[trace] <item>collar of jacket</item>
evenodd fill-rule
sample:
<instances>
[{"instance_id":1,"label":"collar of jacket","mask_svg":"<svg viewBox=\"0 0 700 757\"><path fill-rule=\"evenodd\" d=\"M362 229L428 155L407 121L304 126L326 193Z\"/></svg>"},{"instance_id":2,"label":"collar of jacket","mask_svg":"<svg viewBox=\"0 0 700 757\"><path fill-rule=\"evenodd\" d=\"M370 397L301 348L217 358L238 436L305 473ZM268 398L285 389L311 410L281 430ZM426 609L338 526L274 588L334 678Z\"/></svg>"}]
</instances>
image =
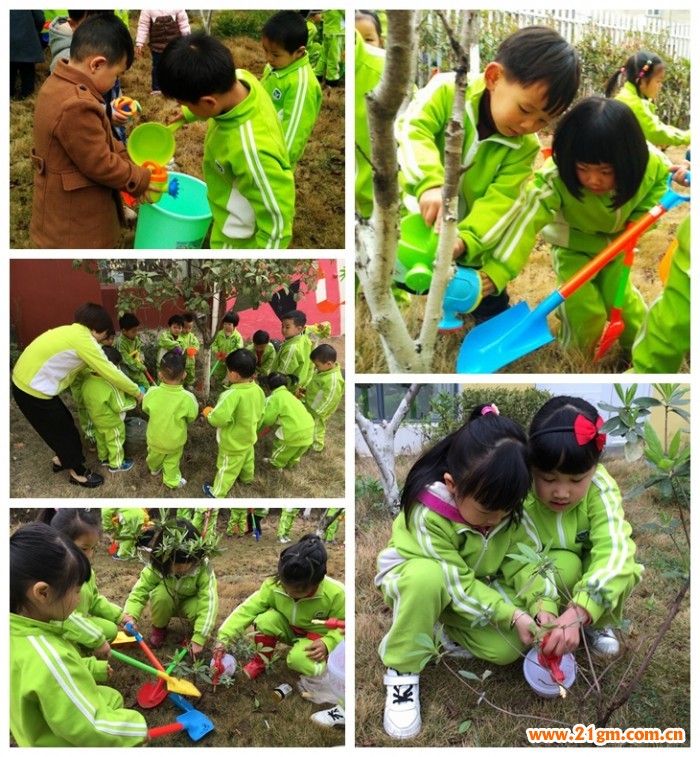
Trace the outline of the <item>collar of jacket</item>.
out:
<instances>
[{"instance_id":1,"label":"collar of jacket","mask_svg":"<svg viewBox=\"0 0 700 757\"><path fill-rule=\"evenodd\" d=\"M285 76L298 70L304 66L309 65L309 60L308 53L305 51L301 57L283 69L273 69L268 62L266 68L270 70L265 73L269 76L273 76L279 79L284 78Z\"/></svg>"},{"instance_id":2,"label":"collar of jacket","mask_svg":"<svg viewBox=\"0 0 700 757\"><path fill-rule=\"evenodd\" d=\"M60 59L51 75L62 79L79 87L87 90L97 98L101 103L105 102L102 94L97 91L89 77L76 69L70 66L66 59Z\"/></svg>"},{"instance_id":3,"label":"collar of jacket","mask_svg":"<svg viewBox=\"0 0 700 757\"><path fill-rule=\"evenodd\" d=\"M237 80L241 82L247 88L249 92L246 98L232 109L213 118L215 122L225 122L229 125L239 125L249 120L252 116L258 112L258 101L261 86L253 74L243 69L237 69L236 74ZM268 97L267 92L264 97Z\"/></svg>"},{"instance_id":4,"label":"collar of jacket","mask_svg":"<svg viewBox=\"0 0 700 757\"><path fill-rule=\"evenodd\" d=\"M486 90L485 78L482 74L469 83L465 94L465 118L471 123L471 129L478 140L478 130L479 108L481 100ZM496 132L485 139L480 141L487 142L496 142L516 149L521 147L523 143L525 135L520 135L512 137L505 136L496 131Z\"/></svg>"},{"instance_id":5,"label":"collar of jacket","mask_svg":"<svg viewBox=\"0 0 700 757\"><path fill-rule=\"evenodd\" d=\"M418 494L417 500L429 509L450 520L461 524L468 525L459 512L452 496L444 483L440 482L435 482Z\"/></svg>"}]
</instances>

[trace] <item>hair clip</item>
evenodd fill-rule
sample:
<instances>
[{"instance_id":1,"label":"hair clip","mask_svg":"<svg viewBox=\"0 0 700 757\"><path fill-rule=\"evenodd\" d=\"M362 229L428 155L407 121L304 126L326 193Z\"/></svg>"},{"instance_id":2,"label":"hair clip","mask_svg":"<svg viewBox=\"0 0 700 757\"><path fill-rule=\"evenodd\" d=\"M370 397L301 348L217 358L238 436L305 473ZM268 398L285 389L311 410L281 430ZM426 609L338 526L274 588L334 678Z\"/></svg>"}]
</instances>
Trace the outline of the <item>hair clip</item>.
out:
<instances>
[{"instance_id":1,"label":"hair clip","mask_svg":"<svg viewBox=\"0 0 700 757\"><path fill-rule=\"evenodd\" d=\"M498 416L500 414L499 410L495 404L490 405L486 406L481 410L481 415L483 416L487 414L492 413Z\"/></svg>"},{"instance_id":2,"label":"hair clip","mask_svg":"<svg viewBox=\"0 0 700 757\"><path fill-rule=\"evenodd\" d=\"M648 59L640 71L637 78L640 79L644 77L648 71L652 68L653 64L652 60Z\"/></svg>"},{"instance_id":3,"label":"hair clip","mask_svg":"<svg viewBox=\"0 0 700 757\"><path fill-rule=\"evenodd\" d=\"M595 424L583 415L579 413L574 422L573 429L578 446L582 446L594 440L599 453L606 444L606 434L598 430L603 426L604 422L602 418L598 417Z\"/></svg>"}]
</instances>

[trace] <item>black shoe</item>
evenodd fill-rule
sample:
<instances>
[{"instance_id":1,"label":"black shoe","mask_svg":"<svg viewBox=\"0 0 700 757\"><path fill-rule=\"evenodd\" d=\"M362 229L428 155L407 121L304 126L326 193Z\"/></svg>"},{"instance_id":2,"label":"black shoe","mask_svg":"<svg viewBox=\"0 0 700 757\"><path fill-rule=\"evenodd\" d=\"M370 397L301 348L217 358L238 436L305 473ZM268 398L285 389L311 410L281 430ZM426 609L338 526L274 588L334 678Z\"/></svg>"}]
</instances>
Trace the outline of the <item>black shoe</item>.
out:
<instances>
[{"instance_id":1,"label":"black shoe","mask_svg":"<svg viewBox=\"0 0 700 757\"><path fill-rule=\"evenodd\" d=\"M90 470L86 468L84 475L86 479L85 481L80 481L71 476L69 480L71 484L87 488L95 488L103 484L104 480L103 476L94 473Z\"/></svg>"},{"instance_id":2,"label":"black shoe","mask_svg":"<svg viewBox=\"0 0 700 757\"><path fill-rule=\"evenodd\" d=\"M57 464L52 461L52 472L54 473L58 473L67 469L63 466Z\"/></svg>"}]
</instances>

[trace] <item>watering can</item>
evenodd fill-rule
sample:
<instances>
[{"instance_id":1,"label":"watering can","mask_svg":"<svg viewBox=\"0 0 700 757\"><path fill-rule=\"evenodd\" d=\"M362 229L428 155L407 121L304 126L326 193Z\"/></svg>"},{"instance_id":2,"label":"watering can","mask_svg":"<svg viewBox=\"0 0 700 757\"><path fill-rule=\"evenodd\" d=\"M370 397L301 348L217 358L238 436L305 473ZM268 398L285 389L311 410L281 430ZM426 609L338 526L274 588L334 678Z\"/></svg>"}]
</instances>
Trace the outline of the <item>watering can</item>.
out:
<instances>
[{"instance_id":1,"label":"watering can","mask_svg":"<svg viewBox=\"0 0 700 757\"><path fill-rule=\"evenodd\" d=\"M683 202L689 201L690 197L676 192L671 188L671 177L669 177L668 188L658 203L636 222L630 225L622 234L541 302L533 311L526 302L522 302L472 329L467 335L461 347L457 362L457 373L468 374L493 372L555 340L547 325L547 317L582 285L590 280L604 267L618 255L632 246L643 232L659 220L662 215ZM690 183L690 171L686 177Z\"/></svg>"},{"instance_id":2,"label":"watering can","mask_svg":"<svg viewBox=\"0 0 700 757\"><path fill-rule=\"evenodd\" d=\"M405 216L400 225L400 238L398 242L397 253L398 260L404 270L403 281L407 287L416 293L423 293L429 290L433 273L433 266L438 244L439 236L432 227L427 226L421 214L417 213Z\"/></svg>"},{"instance_id":3,"label":"watering can","mask_svg":"<svg viewBox=\"0 0 700 757\"><path fill-rule=\"evenodd\" d=\"M442 304L443 316L438 325L438 330L442 332L454 331L462 328L463 324L462 320L457 317L459 313L469 313L477 307L481 300L482 283L480 275L475 269L457 266L457 270L447 286Z\"/></svg>"},{"instance_id":4,"label":"watering can","mask_svg":"<svg viewBox=\"0 0 700 757\"><path fill-rule=\"evenodd\" d=\"M178 120L167 126L159 123L151 122L141 124L134 129L129 136L126 145L127 153L134 163L142 166L147 160L160 166L164 166L173 158L175 151L175 142L173 133L184 124L185 120Z\"/></svg>"},{"instance_id":5,"label":"watering can","mask_svg":"<svg viewBox=\"0 0 700 757\"><path fill-rule=\"evenodd\" d=\"M214 730L214 723L202 713L197 710L185 699L181 696L175 693L167 695L184 713L176 718L176 722L166 725L149 729L148 734L149 738L156 738L156 737L185 730L193 741L198 741L208 733Z\"/></svg>"}]
</instances>

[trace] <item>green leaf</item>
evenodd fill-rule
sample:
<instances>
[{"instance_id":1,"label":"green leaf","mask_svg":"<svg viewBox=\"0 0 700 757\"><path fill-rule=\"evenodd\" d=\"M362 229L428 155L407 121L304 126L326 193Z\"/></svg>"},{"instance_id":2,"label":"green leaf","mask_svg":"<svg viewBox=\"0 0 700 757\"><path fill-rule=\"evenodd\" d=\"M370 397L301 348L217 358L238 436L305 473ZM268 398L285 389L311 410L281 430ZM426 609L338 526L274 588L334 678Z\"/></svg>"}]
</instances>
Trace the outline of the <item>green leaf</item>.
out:
<instances>
[{"instance_id":1,"label":"green leaf","mask_svg":"<svg viewBox=\"0 0 700 757\"><path fill-rule=\"evenodd\" d=\"M464 734L468 732L472 725L472 721L468 720L461 723L458 728L458 733L460 734Z\"/></svg>"},{"instance_id":2,"label":"green leaf","mask_svg":"<svg viewBox=\"0 0 700 757\"><path fill-rule=\"evenodd\" d=\"M480 682L481 680L479 676L471 671L468 671L460 670L459 673L461 676L469 680L479 681Z\"/></svg>"}]
</instances>

